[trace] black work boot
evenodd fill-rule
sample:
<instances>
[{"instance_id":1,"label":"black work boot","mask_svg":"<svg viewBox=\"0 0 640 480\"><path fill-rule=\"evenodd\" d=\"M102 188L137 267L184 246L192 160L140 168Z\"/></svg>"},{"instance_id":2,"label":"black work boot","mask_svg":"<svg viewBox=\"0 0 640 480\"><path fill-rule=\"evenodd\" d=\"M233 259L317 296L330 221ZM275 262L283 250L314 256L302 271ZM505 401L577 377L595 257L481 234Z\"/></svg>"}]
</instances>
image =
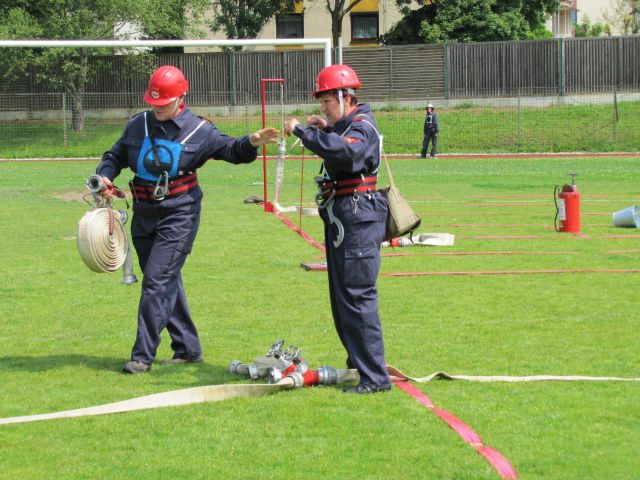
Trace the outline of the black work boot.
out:
<instances>
[{"instance_id":1,"label":"black work boot","mask_svg":"<svg viewBox=\"0 0 640 480\"><path fill-rule=\"evenodd\" d=\"M147 373L151 369L151 365L138 361L130 361L123 367L123 372L133 374Z\"/></svg>"},{"instance_id":2,"label":"black work boot","mask_svg":"<svg viewBox=\"0 0 640 480\"><path fill-rule=\"evenodd\" d=\"M391 390L391 385L375 385L360 383L359 385L344 388L343 391L345 393L360 394L368 394L379 393Z\"/></svg>"},{"instance_id":3,"label":"black work boot","mask_svg":"<svg viewBox=\"0 0 640 480\"><path fill-rule=\"evenodd\" d=\"M175 354L172 359L167 360L160 362L164 365L185 364L187 363L200 364L204 362L203 354L191 355L181 355Z\"/></svg>"}]
</instances>

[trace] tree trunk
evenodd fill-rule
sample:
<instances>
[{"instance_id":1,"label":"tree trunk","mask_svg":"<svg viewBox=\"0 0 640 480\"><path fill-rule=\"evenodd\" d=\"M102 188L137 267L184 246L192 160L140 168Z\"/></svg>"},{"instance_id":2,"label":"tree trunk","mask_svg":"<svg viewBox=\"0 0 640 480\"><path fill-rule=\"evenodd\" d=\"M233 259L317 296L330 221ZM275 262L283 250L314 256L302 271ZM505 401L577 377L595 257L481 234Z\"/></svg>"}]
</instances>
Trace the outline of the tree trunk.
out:
<instances>
[{"instance_id":1,"label":"tree trunk","mask_svg":"<svg viewBox=\"0 0 640 480\"><path fill-rule=\"evenodd\" d=\"M334 49L337 48L342 32L342 17L339 13L337 14L332 14L332 45Z\"/></svg>"},{"instance_id":2,"label":"tree trunk","mask_svg":"<svg viewBox=\"0 0 640 480\"><path fill-rule=\"evenodd\" d=\"M72 106L71 110L72 116L72 128L74 132L79 132L84 129L85 119L83 104L84 90L77 90L72 93Z\"/></svg>"},{"instance_id":3,"label":"tree trunk","mask_svg":"<svg viewBox=\"0 0 640 480\"><path fill-rule=\"evenodd\" d=\"M338 47L339 38L342 34L342 23L344 16L343 8L345 0L336 0L334 3L334 7L335 8L331 9L329 0L327 0L327 8L331 16L332 45L334 49Z\"/></svg>"},{"instance_id":4,"label":"tree trunk","mask_svg":"<svg viewBox=\"0 0 640 480\"><path fill-rule=\"evenodd\" d=\"M85 114L83 104L87 81L88 69L88 57L86 48L81 48L79 62L81 67L75 83L75 87L71 93L72 101L72 128L74 132L79 132L84 129L85 121Z\"/></svg>"},{"instance_id":5,"label":"tree trunk","mask_svg":"<svg viewBox=\"0 0 640 480\"><path fill-rule=\"evenodd\" d=\"M345 0L336 0L334 4L334 10L331 9L329 0L327 0L327 8L331 14L332 22L331 30L332 34L333 48L335 49L338 47L339 39L342 35L343 20L347 13L348 13L357 5L362 1L360 0L352 0L345 9Z\"/></svg>"}]
</instances>

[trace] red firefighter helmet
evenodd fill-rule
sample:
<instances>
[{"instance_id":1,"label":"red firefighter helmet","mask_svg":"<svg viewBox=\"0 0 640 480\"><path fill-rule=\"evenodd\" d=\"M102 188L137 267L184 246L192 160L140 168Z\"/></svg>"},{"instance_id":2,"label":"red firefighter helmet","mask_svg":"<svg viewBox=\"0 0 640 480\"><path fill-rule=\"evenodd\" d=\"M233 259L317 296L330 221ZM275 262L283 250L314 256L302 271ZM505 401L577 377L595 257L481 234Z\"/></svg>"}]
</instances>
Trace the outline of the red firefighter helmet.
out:
<instances>
[{"instance_id":1,"label":"red firefighter helmet","mask_svg":"<svg viewBox=\"0 0 640 480\"><path fill-rule=\"evenodd\" d=\"M311 95L315 96L325 92L341 89L358 89L362 87L362 85L356 73L349 66L341 64L335 64L323 68L319 73L316 79L316 91Z\"/></svg>"},{"instance_id":2,"label":"red firefighter helmet","mask_svg":"<svg viewBox=\"0 0 640 480\"><path fill-rule=\"evenodd\" d=\"M189 87L189 84L181 70L176 67L175 66L162 66L155 70L151 76L149 81L147 90L144 96L144 101L150 104L161 106L166 105L170 103L186 93Z\"/></svg>"}]
</instances>

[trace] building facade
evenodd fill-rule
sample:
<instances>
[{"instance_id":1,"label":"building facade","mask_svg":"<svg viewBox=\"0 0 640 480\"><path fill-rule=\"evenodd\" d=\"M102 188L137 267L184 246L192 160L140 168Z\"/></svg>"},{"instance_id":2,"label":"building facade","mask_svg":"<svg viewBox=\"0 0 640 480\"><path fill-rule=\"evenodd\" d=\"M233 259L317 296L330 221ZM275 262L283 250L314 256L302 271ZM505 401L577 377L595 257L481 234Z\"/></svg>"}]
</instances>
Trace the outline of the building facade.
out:
<instances>
[{"instance_id":1,"label":"building facade","mask_svg":"<svg viewBox=\"0 0 640 480\"><path fill-rule=\"evenodd\" d=\"M391 29L402 17L396 5L394 0L362 0L343 18L342 31L342 47L364 47L378 45L377 38ZM326 0L298 0L294 11L277 15L268 22L256 38L261 39L324 38L331 37L331 17L326 5ZM224 32L208 33L207 39L227 39ZM273 49L273 47L246 47L245 50ZM186 48L184 52L192 52L202 50L194 48ZM212 10L204 20L210 24Z\"/></svg>"},{"instance_id":2,"label":"building facade","mask_svg":"<svg viewBox=\"0 0 640 480\"><path fill-rule=\"evenodd\" d=\"M556 38L563 37L575 37L575 32L574 25L577 21L578 15L578 0L560 0L558 9L550 17L547 21L547 29L551 31Z\"/></svg>"},{"instance_id":3,"label":"building facade","mask_svg":"<svg viewBox=\"0 0 640 480\"><path fill-rule=\"evenodd\" d=\"M574 24L583 22L586 16L592 24L600 23L607 26L610 35L615 36L624 35L633 33L633 28L629 27L626 33L621 24L622 22L619 16L624 15L624 13L616 11L616 5L620 3L616 0L561 0L559 8L547 21L547 28L553 33L555 38L562 37L574 37L575 33ZM640 25L640 12L638 12L634 19ZM629 16L631 11L625 12ZM636 27L636 31L640 28Z\"/></svg>"}]
</instances>

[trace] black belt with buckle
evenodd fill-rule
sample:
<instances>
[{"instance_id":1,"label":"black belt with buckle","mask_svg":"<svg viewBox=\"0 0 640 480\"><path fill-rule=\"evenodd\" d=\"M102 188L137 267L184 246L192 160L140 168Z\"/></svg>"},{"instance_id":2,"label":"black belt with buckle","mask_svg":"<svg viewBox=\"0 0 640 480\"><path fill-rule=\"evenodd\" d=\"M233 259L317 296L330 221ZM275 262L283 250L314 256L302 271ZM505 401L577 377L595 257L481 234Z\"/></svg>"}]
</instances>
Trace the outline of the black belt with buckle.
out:
<instances>
[{"instance_id":1,"label":"black belt with buckle","mask_svg":"<svg viewBox=\"0 0 640 480\"><path fill-rule=\"evenodd\" d=\"M180 177L178 177L171 181L168 181L166 191L163 191L164 195L160 197L157 194L157 190L158 184L135 177L129 184L133 197L134 201L138 202L142 202L174 197L187 193L195 189L198 185L198 180L196 172Z\"/></svg>"},{"instance_id":2,"label":"black belt with buckle","mask_svg":"<svg viewBox=\"0 0 640 480\"><path fill-rule=\"evenodd\" d=\"M319 189L322 194L322 197L326 199L332 196L339 197L355 195L359 193L373 193L376 188L377 176L373 175L368 177L363 176L351 179L341 180L334 180L326 179L318 183Z\"/></svg>"}]
</instances>

